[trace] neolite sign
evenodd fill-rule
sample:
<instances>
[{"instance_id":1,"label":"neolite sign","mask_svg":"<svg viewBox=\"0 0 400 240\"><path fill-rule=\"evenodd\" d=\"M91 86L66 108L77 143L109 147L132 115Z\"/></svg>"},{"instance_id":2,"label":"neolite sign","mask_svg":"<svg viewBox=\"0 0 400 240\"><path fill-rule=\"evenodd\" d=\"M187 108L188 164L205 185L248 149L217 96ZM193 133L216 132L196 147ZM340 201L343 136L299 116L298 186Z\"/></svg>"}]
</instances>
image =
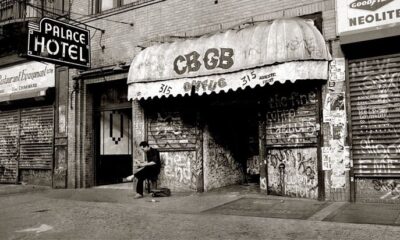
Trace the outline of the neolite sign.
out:
<instances>
[{"instance_id":1,"label":"neolite sign","mask_svg":"<svg viewBox=\"0 0 400 240\"><path fill-rule=\"evenodd\" d=\"M83 69L90 68L90 44L89 31L63 22L48 18L42 18L39 24L39 26L31 24L29 25L28 42L28 48L27 55L32 58L40 60Z\"/></svg>"},{"instance_id":2,"label":"neolite sign","mask_svg":"<svg viewBox=\"0 0 400 240\"><path fill-rule=\"evenodd\" d=\"M400 0L336 0L337 16L337 31L339 35L350 33L353 31L366 31L373 30L395 24L400 23Z\"/></svg>"}]
</instances>

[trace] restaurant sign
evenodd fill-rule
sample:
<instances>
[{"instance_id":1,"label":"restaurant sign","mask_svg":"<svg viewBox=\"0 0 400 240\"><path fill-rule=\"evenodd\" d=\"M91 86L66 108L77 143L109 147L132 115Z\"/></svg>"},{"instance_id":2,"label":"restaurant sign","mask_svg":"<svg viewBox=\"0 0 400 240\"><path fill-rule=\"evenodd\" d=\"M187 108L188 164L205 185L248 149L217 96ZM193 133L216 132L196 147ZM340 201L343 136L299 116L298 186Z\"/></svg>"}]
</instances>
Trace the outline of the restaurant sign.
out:
<instances>
[{"instance_id":1,"label":"restaurant sign","mask_svg":"<svg viewBox=\"0 0 400 240\"><path fill-rule=\"evenodd\" d=\"M367 31L385 27L386 26L392 26L400 21L400 0L336 0L337 18L337 31L339 35L342 35L356 31Z\"/></svg>"},{"instance_id":2,"label":"restaurant sign","mask_svg":"<svg viewBox=\"0 0 400 240\"><path fill-rule=\"evenodd\" d=\"M31 58L77 68L84 69L90 68L90 42L89 31L63 22L48 18L42 18L39 25L31 23L29 25L27 56Z\"/></svg>"},{"instance_id":3,"label":"restaurant sign","mask_svg":"<svg viewBox=\"0 0 400 240\"><path fill-rule=\"evenodd\" d=\"M23 64L5 68L0 69L0 101L5 101L12 100L13 95L17 95L23 97L25 92L33 92L37 91L40 96L40 91L44 91L49 88L55 86L55 66L52 64L46 64L38 62L31 62L29 63ZM45 92L41 93L45 96Z\"/></svg>"}]
</instances>

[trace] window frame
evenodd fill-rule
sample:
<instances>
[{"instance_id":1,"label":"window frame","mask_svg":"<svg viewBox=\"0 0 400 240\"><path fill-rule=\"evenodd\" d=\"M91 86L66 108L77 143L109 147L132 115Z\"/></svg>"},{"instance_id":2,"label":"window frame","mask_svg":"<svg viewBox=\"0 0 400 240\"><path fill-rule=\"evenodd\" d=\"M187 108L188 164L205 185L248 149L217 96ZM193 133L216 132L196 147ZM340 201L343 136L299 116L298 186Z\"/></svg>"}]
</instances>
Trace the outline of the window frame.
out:
<instances>
[{"instance_id":1,"label":"window frame","mask_svg":"<svg viewBox=\"0 0 400 240\"><path fill-rule=\"evenodd\" d=\"M102 13L109 10L113 9L118 8L124 5L124 0L112 0L113 2L113 7L112 7L108 9L104 9L106 10L101 9L102 2L108 0L93 0L93 14L97 14Z\"/></svg>"}]
</instances>

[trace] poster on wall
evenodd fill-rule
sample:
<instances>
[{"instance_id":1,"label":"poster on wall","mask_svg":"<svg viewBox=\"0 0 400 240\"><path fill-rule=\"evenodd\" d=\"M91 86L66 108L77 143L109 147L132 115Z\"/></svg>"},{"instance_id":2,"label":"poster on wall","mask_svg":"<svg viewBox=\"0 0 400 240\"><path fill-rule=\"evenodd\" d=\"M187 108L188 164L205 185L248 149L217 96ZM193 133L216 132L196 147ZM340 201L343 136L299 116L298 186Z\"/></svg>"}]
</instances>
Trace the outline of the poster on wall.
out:
<instances>
[{"instance_id":1,"label":"poster on wall","mask_svg":"<svg viewBox=\"0 0 400 240\"><path fill-rule=\"evenodd\" d=\"M343 151L345 143L346 131L346 127L345 123L341 122L331 122L330 126L331 138L329 141L331 147L338 149L339 149L342 151Z\"/></svg>"},{"instance_id":2,"label":"poster on wall","mask_svg":"<svg viewBox=\"0 0 400 240\"><path fill-rule=\"evenodd\" d=\"M344 123L346 122L345 105L345 95L344 91L339 93L327 93L323 108L323 118L324 122Z\"/></svg>"}]
</instances>

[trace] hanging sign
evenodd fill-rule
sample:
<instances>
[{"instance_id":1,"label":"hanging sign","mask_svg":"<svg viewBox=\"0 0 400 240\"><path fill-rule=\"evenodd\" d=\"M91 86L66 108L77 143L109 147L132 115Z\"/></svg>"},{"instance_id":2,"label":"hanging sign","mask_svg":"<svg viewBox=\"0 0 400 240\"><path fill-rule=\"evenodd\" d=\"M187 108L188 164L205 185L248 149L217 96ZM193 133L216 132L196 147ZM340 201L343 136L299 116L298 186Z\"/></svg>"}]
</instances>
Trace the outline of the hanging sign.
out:
<instances>
[{"instance_id":1,"label":"hanging sign","mask_svg":"<svg viewBox=\"0 0 400 240\"><path fill-rule=\"evenodd\" d=\"M39 25L29 23L28 44L27 56L36 59L40 60L83 69L90 68L90 42L89 31L63 22L48 18L42 18Z\"/></svg>"}]
</instances>

